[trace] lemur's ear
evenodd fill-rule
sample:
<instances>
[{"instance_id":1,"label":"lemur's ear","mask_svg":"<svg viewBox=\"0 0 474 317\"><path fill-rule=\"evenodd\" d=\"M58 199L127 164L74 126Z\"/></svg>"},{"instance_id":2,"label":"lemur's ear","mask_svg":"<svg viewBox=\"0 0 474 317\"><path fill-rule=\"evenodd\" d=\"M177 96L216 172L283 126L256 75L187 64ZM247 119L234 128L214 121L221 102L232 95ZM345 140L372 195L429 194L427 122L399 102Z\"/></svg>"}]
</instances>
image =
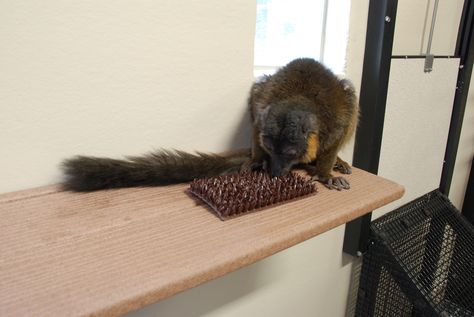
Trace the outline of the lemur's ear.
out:
<instances>
[{"instance_id":1,"label":"lemur's ear","mask_svg":"<svg viewBox=\"0 0 474 317\"><path fill-rule=\"evenodd\" d=\"M355 92L355 88L353 84L350 80L346 79L341 79L340 82L342 84L343 88L346 92L354 93Z\"/></svg>"}]
</instances>

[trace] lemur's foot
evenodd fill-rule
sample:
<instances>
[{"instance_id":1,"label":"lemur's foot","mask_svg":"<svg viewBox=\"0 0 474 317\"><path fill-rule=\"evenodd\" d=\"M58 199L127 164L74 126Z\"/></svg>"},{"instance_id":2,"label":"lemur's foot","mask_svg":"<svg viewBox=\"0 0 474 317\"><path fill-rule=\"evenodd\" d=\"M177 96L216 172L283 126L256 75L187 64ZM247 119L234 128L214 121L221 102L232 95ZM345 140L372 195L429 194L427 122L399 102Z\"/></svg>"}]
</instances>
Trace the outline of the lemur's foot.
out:
<instances>
[{"instance_id":1,"label":"lemur's foot","mask_svg":"<svg viewBox=\"0 0 474 317\"><path fill-rule=\"evenodd\" d=\"M317 175L312 177L312 180L315 181L321 182L324 186L332 190L333 189L340 191L344 189L346 190L350 189L350 184L345 178L341 176L337 177L329 176L331 177L325 177L317 176Z\"/></svg>"},{"instance_id":2,"label":"lemur's foot","mask_svg":"<svg viewBox=\"0 0 474 317\"><path fill-rule=\"evenodd\" d=\"M335 177L329 178L325 184L326 187L330 189L335 189L340 190L344 189L346 190L350 189L350 183L344 177L340 176L339 177Z\"/></svg>"},{"instance_id":3,"label":"lemur's foot","mask_svg":"<svg viewBox=\"0 0 474 317\"><path fill-rule=\"evenodd\" d=\"M338 157L335 164L333 168L333 170L337 171L343 174L351 174L352 172L352 168L349 164Z\"/></svg>"},{"instance_id":4,"label":"lemur's foot","mask_svg":"<svg viewBox=\"0 0 474 317\"><path fill-rule=\"evenodd\" d=\"M241 166L240 171L241 172L249 172L259 170L267 171L267 165L266 161L260 162L247 161Z\"/></svg>"}]
</instances>

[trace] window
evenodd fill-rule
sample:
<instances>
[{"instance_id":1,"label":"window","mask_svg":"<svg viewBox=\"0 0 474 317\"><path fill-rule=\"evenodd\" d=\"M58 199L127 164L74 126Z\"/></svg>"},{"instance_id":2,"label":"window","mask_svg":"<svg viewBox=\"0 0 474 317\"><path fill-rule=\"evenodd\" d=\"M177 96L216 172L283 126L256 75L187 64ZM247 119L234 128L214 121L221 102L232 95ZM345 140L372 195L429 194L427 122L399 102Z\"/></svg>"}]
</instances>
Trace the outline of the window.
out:
<instances>
[{"instance_id":1,"label":"window","mask_svg":"<svg viewBox=\"0 0 474 317\"><path fill-rule=\"evenodd\" d=\"M256 29L254 67L256 76L273 73L277 68L284 65L293 59L299 57L310 57L322 62L337 74L341 74L344 72L349 23L350 7L350 0L257 0L257 24Z\"/></svg>"}]
</instances>

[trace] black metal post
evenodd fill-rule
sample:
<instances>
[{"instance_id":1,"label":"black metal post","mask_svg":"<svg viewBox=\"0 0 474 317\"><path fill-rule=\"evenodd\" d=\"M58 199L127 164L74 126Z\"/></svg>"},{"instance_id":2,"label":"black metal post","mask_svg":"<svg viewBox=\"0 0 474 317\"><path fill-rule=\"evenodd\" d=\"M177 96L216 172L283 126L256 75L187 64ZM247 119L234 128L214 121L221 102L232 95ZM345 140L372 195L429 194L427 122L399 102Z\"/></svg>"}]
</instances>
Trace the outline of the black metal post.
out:
<instances>
[{"instance_id":1,"label":"black metal post","mask_svg":"<svg viewBox=\"0 0 474 317\"><path fill-rule=\"evenodd\" d=\"M471 165L470 175L469 178L468 183L465 194L462 210L462 214L474 225L474 159Z\"/></svg>"},{"instance_id":2,"label":"black metal post","mask_svg":"<svg viewBox=\"0 0 474 317\"><path fill-rule=\"evenodd\" d=\"M456 50L456 56L460 58L460 69L458 73L457 85L455 95L444 161L439 190L445 195L448 196L452 180L460 137L472 70L474 57L473 40L474 33L473 29L474 25L474 3L470 0L465 0L458 35ZM426 238L436 242L436 246L430 250L431 255L431 260L425 258L422 263L421 276L426 276L430 284L435 278L435 273L438 268L437 264L442 256L442 246L444 237L445 225L441 226L432 223ZM456 240L454 243L450 270L454 268L454 272L470 272L469 267L470 263L466 263L462 257L464 253L462 251L465 247ZM458 287L459 279L463 284L468 277L462 277L450 280L447 286L448 293L454 292Z\"/></svg>"},{"instance_id":3,"label":"black metal post","mask_svg":"<svg viewBox=\"0 0 474 317\"><path fill-rule=\"evenodd\" d=\"M460 69L458 74L457 85L453 107L449 131L448 138L440 184L440 190L445 196L449 194L457 153L459 143L463 120L468 95L470 82L473 68L474 56L474 1L466 0L464 4L463 12L459 30L456 51L456 56L460 58Z\"/></svg>"},{"instance_id":4,"label":"black metal post","mask_svg":"<svg viewBox=\"0 0 474 317\"><path fill-rule=\"evenodd\" d=\"M360 99L361 118L356 136L353 162L354 166L376 174L378 170L382 138L388 85L394 32L398 0L370 0L363 69ZM360 252L365 252L367 246L371 213L346 224L343 251L352 255L356 255Z\"/></svg>"}]
</instances>

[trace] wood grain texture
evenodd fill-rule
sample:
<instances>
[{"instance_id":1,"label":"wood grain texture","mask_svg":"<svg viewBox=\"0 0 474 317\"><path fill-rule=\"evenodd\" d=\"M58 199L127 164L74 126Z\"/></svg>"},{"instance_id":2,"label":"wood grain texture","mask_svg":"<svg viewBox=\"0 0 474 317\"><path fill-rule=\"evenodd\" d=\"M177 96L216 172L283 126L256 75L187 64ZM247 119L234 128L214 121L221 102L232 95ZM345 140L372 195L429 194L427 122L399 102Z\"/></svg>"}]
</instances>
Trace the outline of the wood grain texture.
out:
<instances>
[{"instance_id":1,"label":"wood grain texture","mask_svg":"<svg viewBox=\"0 0 474 317\"><path fill-rule=\"evenodd\" d=\"M75 193L62 191L59 185L8 194L0 195L0 316L117 316L142 307L250 264L347 222L401 197L404 192L403 186L354 168L353 174L348 177L352 187L349 191L331 191L318 185L319 194L223 222L186 194L187 184L163 187L110 190L90 193Z\"/></svg>"}]
</instances>

